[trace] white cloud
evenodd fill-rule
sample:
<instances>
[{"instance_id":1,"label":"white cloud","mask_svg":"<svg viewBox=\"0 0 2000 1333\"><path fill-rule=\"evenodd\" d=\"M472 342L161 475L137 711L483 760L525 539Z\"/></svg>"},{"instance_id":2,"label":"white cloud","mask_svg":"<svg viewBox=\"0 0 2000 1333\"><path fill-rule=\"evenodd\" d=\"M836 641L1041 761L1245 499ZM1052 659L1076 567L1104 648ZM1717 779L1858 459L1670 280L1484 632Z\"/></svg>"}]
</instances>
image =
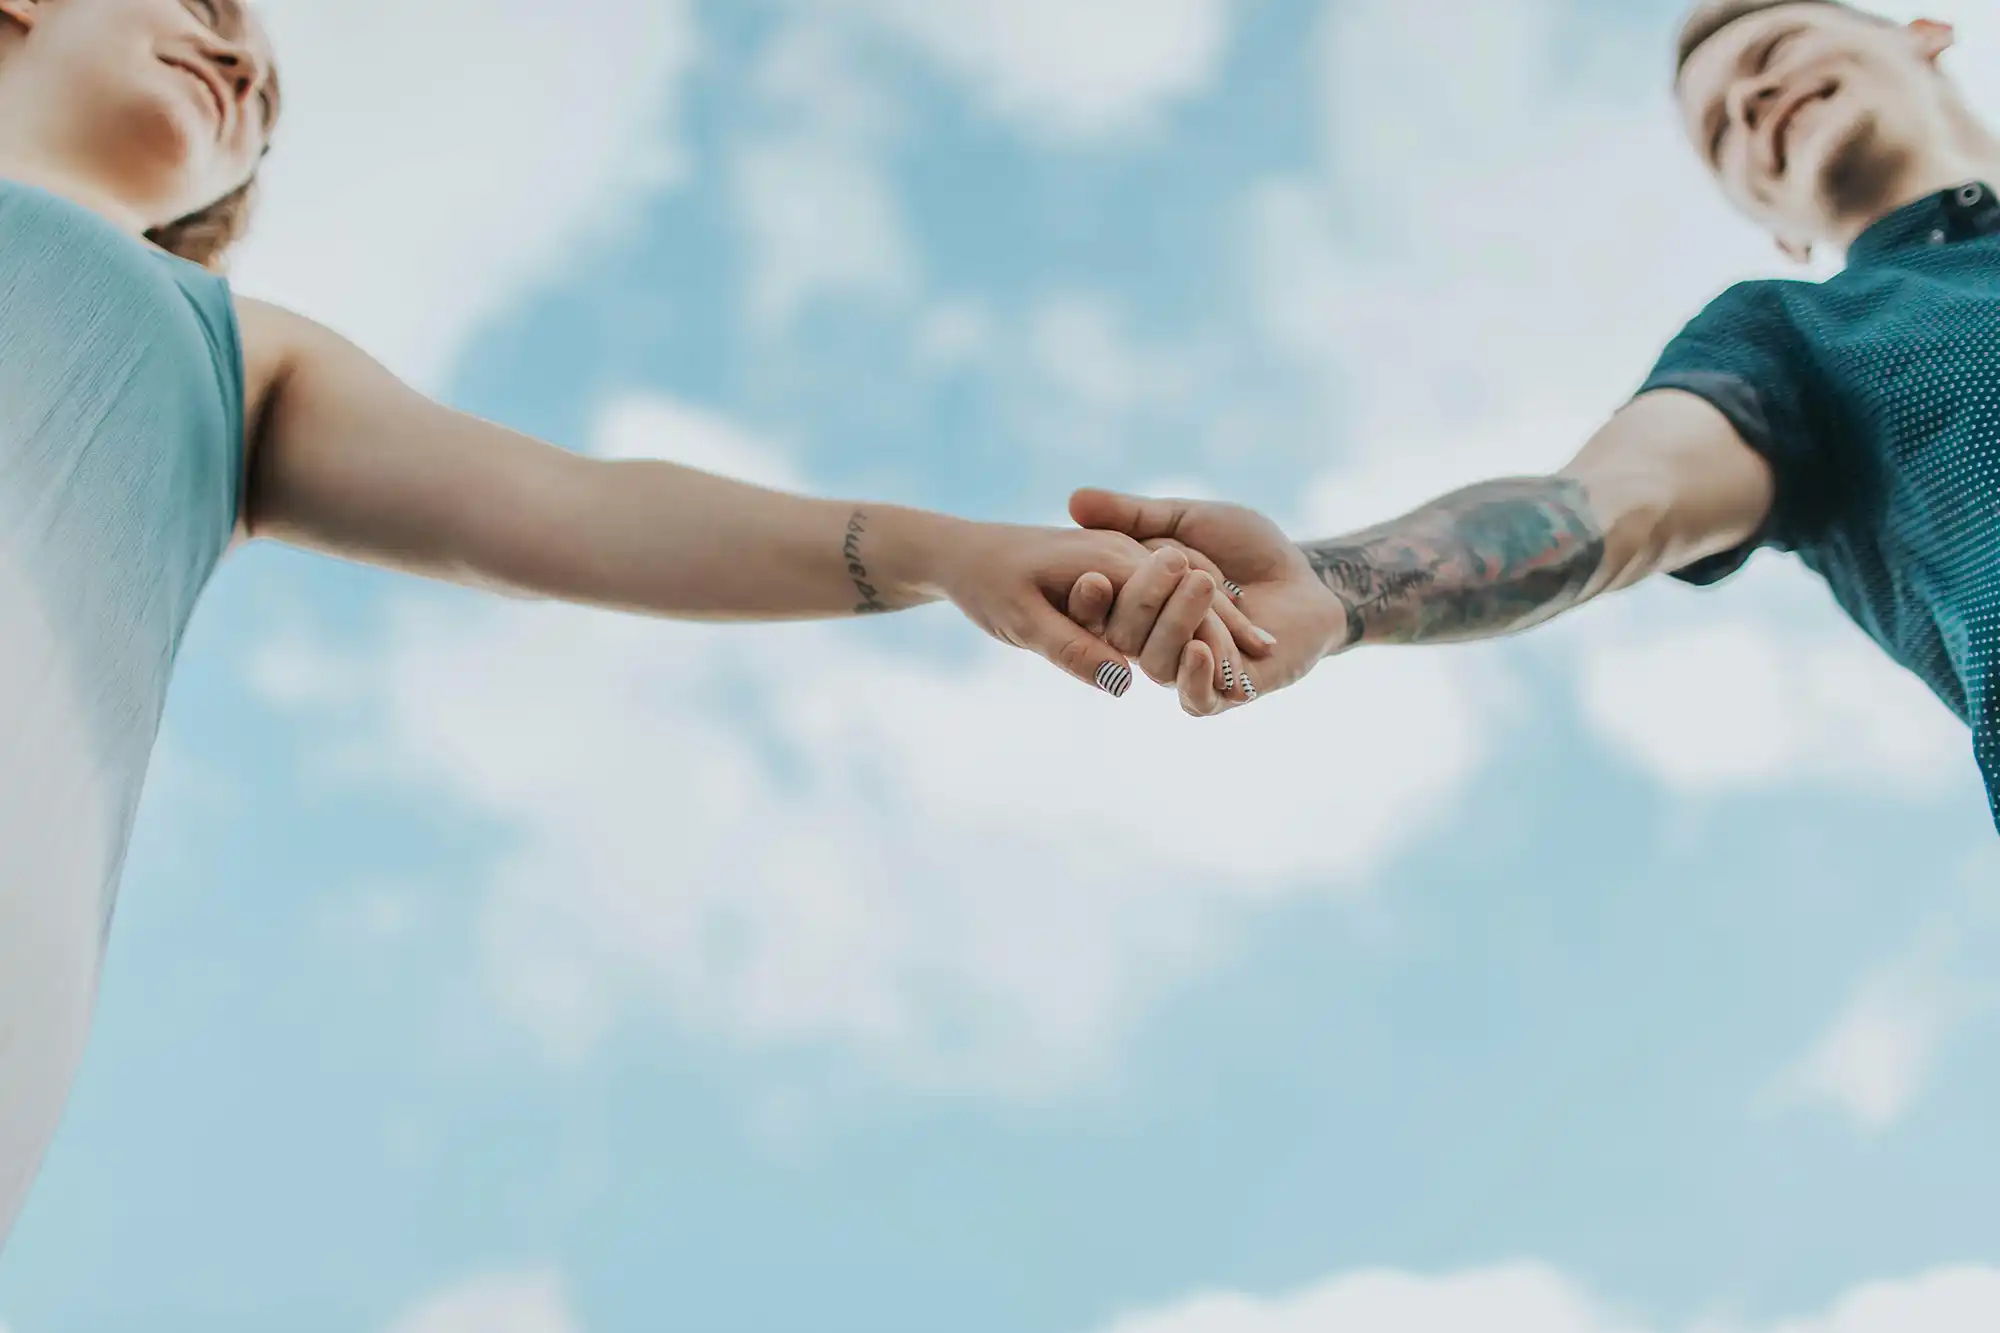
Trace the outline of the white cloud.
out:
<instances>
[{"instance_id":1,"label":"white cloud","mask_svg":"<svg viewBox=\"0 0 2000 1333\"><path fill-rule=\"evenodd\" d=\"M1877 1133L1899 1123L1921 1098L1938 1067L1942 1048L1971 1024L1993 1013L2000 993L1988 978L1991 949L2000 936L1999 857L1983 852L1967 861L1958 893L1923 928L1909 947L1862 979L1826 1031L1779 1075L1760 1100L1767 1112L1821 1104L1842 1113L1863 1130Z\"/></svg>"},{"instance_id":2,"label":"white cloud","mask_svg":"<svg viewBox=\"0 0 2000 1333\"><path fill-rule=\"evenodd\" d=\"M1116 307L1101 298L1077 292L1047 297L1033 315L1029 337L1034 363L1050 384L1091 413L1119 416L1147 407L1170 406L1186 384L1186 368L1173 357L1136 346Z\"/></svg>"},{"instance_id":3,"label":"white cloud","mask_svg":"<svg viewBox=\"0 0 2000 1333\"><path fill-rule=\"evenodd\" d=\"M1900 1119L1919 1093L1950 1019L1949 998L1928 977L1891 975L1870 980L1787 1080L1796 1095L1825 1101L1847 1112L1862 1128L1881 1130Z\"/></svg>"},{"instance_id":4,"label":"white cloud","mask_svg":"<svg viewBox=\"0 0 2000 1333\"><path fill-rule=\"evenodd\" d=\"M1230 16L1228 0L974 0L845 0L847 7L871 19L967 83L984 106L1041 138L1058 142L1099 142L1146 128L1168 107L1206 89L1226 50Z\"/></svg>"},{"instance_id":5,"label":"white cloud","mask_svg":"<svg viewBox=\"0 0 2000 1333\"><path fill-rule=\"evenodd\" d=\"M386 0L270 0L265 6L287 82L287 115L266 173L262 216L235 269L241 287L330 324L424 388L438 389L470 329L577 252L590 227L616 216L619 204L676 173L672 115L678 82L695 57L693 25L686 0L600 0L552 8L531 0L430 0L418 7Z\"/></svg>"},{"instance_id":6,"label":"white cloud","mask_svg":"<svg viewBox=\"0 0 2000 1333\"><path fill-rule=\"evenodd\" d=\"M1471 712L1456 655L1344 663L1344 687L1284 695L1218 724L1183 720L1162 691L1113 702L960 628L963 664L897 656L870 626L729 629L660 625L547 606L446 604L427 597L404 606L376 653L344 664L309 647L274 647L256 673L269 698L332 712L327 746L342 759L497 822L508 834L492 869L485 935L498 997L560 1054L581 1055L633 1008L760 1046L836 1043L907 1081L1035 1094L1091 1077L1144 1006L1216 955L1223 925L1262 899L1356 883L1441 816L1479 761L1487 725Z\"/></svg>"},{"instance_id":7,"label":"white cloud","mask_svg":"<svg viewBox=\"0 0 2000 1333\"><path fill-rule=\"evenodd\" d=\"M772 125L736 151L732 190L755 260L748 302L753 323L767 331L781 331L816 302L831 299L902 300L919 287L915 251L882 156L896 127L896 109L876 92L856 62L847 37L830 25L807 21L783 30L760 61L753 83Z\"/></svg>"},{"instance_id":8,"label":"white cloud","mask_svg":"<svg viewBox=\"0 0 2000 1333\"><path fill-rule=\"evenodd\" d=\"M421 1301L391 1324L386 1333L580 1333L581 1326L573 1315L562 1278L551 1270L511 1274L494 1274L476 1277Z\"/></svg>"},{"instance_id":9,"label":"white cloud","mask_svg":"<svg viewBox=\"0 0 2000 1333\"><path fill-rule=\"evenodd\" d=\"M1923 685L1856 630L1822 611L1808 628L1795 628L1764 598L1689 595L1648 588L1633 594L1570 642L1583 714L1606 744L1681 795L1716 795L1786 783L1829 786L1923 797L1977 781L1966 730Z\"/></svg>"},{"instance_id":10,"label":"white cloud","mask_svg":"<svg viewBox=\"0 0 2000 1333\"><path fill-rule=\"evenodd\" d=\"M659 395L636 394L610 402L599 414L594 435L594 454L605 459L636 459L655 458L776 489L798 490L803 482L783 450L736 425L725 416Z\"/></svg>"},{"instance_id":11,"label":"white cloud","mask_svg":"<svg viewBox=\"0 0 2000 1333\"><path fill-rule=\"evenodd\" d=\"M1609 1310L1561 1274L1541 1265L1518 1264L1441 1277L1426 1277L1386 1271L1351 1274L1288 1297L1265 1299L1229 1294L1201 1295L1156 1311L1114 1320L1103 1333L1318 1333L1335 1329L1366 1333L1458 1333L1475 1328L1484 1333L1665 1333L1664 1329ZM1900 1333L1921 1328L1926 1333L1982 1333L2000 1323L2000 1270L1969 1267L1940 1270L1905 1281L1859 1287L1839 1297L1826 1313L1772 1323L1719 1318L1701 1322L1684 1333Z\"/></svg>"}]
</instances>

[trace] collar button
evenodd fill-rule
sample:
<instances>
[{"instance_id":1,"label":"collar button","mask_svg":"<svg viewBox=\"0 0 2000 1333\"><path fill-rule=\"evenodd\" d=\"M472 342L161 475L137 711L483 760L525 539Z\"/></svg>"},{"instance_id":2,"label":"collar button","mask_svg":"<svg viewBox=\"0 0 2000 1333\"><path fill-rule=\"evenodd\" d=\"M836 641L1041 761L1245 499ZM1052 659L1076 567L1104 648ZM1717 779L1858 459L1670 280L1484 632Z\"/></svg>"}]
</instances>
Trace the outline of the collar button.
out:
<instances>
[{"instance_id":1,"label":"collar button","mask_svg":"<svg viewBox=\"0 0 2000 1333\"><path fill-rule=\"evenodd\" d=\"M1985 198L1985 189L1981 184L1971 183L1960 187L1956 192L1955 198L1960 207L1969 209L1978 206Z\"/></svg>"}]
</instances>

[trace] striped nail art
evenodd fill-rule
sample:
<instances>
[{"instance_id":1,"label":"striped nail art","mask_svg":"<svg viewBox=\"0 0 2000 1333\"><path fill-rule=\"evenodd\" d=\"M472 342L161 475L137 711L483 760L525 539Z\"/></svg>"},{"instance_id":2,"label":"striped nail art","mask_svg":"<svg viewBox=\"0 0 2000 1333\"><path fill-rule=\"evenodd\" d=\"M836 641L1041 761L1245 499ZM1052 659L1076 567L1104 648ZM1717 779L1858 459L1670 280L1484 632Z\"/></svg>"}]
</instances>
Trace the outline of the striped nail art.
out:
<instances>
[{"instance_id":1,"label":"striped nail art","mask_svg":"<svg viewBox=\"0 0 2000 1333\"><path fill-rule=\"evenodd\" d=\"M1233 663L1228 659L1223 659L1222 666L1223 690L1226 694L1234 691L1236 678Z\"/></svg>"},{"instance_id":2,"label":"striped nail art","mask_svg":"<svg viewBox=\"0 0 2000 1333\"><path fill-rule=\"evenodd\" d=\"M1255 701L1259 696L1257 688L1246 674L1242 679L1242 689L1247 701Z\"/></svg>"},{"instance_id":3,"label":"striped nail art","mask_svg":"<svg viewBox=\"0 0 2000 1333\"><path fill-rule=\"evenodd\" d=\"M1225 581L1223 586L1233 600L1240 600L1244 595L1244 589L1239 585L1230 581Z\"/></svg>"},{"instance_id":4,"label":"striped nail art","mask_svg":"<svg viewBox=\"0 0 2000 1333\"><path fill-rule=\"evenodd\" d=\"M1097 674L1097 683L1104 692L1120 698L1125 697L1133 682L1133 675L1130 668L1116 662L1106 662Z\"/></svg>"}]
</instances>

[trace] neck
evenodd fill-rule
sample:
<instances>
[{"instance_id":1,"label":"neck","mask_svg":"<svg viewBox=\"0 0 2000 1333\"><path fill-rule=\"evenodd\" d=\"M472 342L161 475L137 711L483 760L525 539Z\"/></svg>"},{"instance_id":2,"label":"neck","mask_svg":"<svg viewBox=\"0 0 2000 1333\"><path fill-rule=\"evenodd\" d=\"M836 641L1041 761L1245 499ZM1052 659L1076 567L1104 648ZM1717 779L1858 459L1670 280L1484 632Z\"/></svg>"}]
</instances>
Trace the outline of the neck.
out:
<instances>
[{"instance_id":1,"label":"neck","mask_svg":"<svg viewBox=\"0 0 2000 1333\"><path fill-rule=\"evenodd\" d=\"M1971 120L1950 141L1912 160L1878 207L1840 223L1828 238L1845 250L1877 222L1903 208L1942 191L1977 180L2000 186L2000 137Z\"/></svg>"},{"instance_id":2,"label":"neck","mask_svg":"<svg viewBox=\"0 0 2000 1333\"><path fill-rule=\"evenodd\" d=\"M115 226L133 236L142 236L149 228L141 213L114 192L71 168L40 155L0 142L0 178L38 187L98 214Z\"/></svg>"}]
</instances>

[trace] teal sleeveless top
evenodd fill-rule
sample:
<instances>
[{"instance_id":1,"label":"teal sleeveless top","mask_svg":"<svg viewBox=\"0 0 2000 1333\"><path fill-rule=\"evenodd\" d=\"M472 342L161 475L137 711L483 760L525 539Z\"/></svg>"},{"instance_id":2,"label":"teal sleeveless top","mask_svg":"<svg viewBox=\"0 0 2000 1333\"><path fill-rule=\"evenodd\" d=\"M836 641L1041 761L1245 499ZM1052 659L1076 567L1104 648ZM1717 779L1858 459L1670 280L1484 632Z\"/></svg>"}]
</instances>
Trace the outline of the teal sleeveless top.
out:
<instances>
[{"instance_id":1,"label":"teal sleeveless top","mask_svg":"<svg viewBox=\"0 0 2000 1333\"><path fill-rule=\"evenodd\" d=\"M233 299L224 280L127 235L94 213L35 187L0 181L0 1241L4 1238L56 1122L87 1033L104 936L177 651L199 596L236 528L244 432L244 373Z\"/></svg>"}]
</instances>

